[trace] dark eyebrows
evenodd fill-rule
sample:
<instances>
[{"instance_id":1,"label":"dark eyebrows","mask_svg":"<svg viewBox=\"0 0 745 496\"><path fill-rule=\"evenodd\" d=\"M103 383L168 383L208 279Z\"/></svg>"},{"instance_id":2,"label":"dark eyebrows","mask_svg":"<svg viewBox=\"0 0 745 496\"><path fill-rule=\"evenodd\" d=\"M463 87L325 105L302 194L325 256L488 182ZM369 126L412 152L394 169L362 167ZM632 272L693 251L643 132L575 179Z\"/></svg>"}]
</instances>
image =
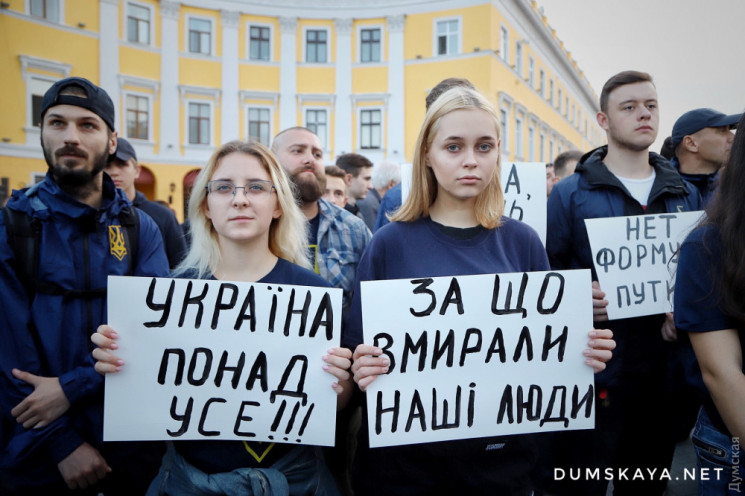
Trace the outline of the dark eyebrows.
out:
<instances>
[{"instance_id":1,"label":"dark eyebrows","mask_svg":"<svg viewBox=\"0 0 745 496\"><path fill-rule=\"evenodd\" d=\"M482 141L489 140L494 141L498 140L498 138L494 136L490 135L485 135L478 138L477 137L477 141ZM459 136L450 136L448 137L443 139L444 142L457 141L463 141L464 139L463 137Z\"/></svg>"}]
</instances>

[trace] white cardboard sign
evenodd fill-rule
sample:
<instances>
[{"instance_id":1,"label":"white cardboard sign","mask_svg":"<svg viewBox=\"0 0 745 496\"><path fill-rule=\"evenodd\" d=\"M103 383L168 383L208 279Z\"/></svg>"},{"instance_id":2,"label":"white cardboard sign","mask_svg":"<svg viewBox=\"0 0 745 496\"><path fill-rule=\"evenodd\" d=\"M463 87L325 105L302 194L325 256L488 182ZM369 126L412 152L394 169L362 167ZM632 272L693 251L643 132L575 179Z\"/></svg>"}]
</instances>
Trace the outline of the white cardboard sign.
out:
<instances>
[{"instance_id":1,"label":"white cardboard sign","mask_svg":"<svg viewBox=\"0 0 745 496\"><path fill-rule=\"evenodd\" d=\"M703 211L605 218L585 219L594 264L600 287L606 294L608 316L610 320L665 313L673 310L674 277L677 265L677 252L686 236L703 216Z\"/></svg>"},{"instance_id":2,"label":"white cardboard sign","mask_svg":"<svg viewBox=\"0 0 745 496\"><path fill-rule=\"evenodd\" d=\"M366 392L370 446L375 447L568 429L594 428L594 381L592 369L584 363L583 350L587 347L588 333L592 326L591 284L589 270L479 275L361 282L364 342L381 347L391 361L390 373L376 378Z\"/></svg>"},{"instance_id":3,"label":"white cardboard sign","mask_svg":"<svg viewBox=\"0 0 745 496\"><path fill-rule=\"evenodd\" d=\"M504 194L504 215L524 222L531 226L538 234L545 247L546 240L547 210L545 164L541 163L503 162L501 169L501 183ZM407 199L411 186L412 164L402 164L402 203Z\"/></svg>"},{"instance_id":4,"label":"white cardboard sign","mask_svg":"<svg viewBox=\"0 0 745 496\"><path fill-rule=\"evenodd\" d=\"M533 228L538 234L544 246L546 242L547 220L546 175L544 163L503 162L501 170L501 183L504 193L505 202L504 215L524 222Z\"/></svg>"},{"instance_id":5,"label":"white cardboard sign","mask_svg":"<svg viewBox=\"0 0 745 496\"><path fill-rule=\"evenodd\" d=\"M104 439L108 441L226 439L330 446L334 444L337 393L330 387L336 378L322 370L322 358L330 347L339 346L342 300L341 289L223 281L109 276L108 289L108 324L119 333L117 355L126 362L119 373L106 375L104 410Z\"/></svg>"}]
</instances>

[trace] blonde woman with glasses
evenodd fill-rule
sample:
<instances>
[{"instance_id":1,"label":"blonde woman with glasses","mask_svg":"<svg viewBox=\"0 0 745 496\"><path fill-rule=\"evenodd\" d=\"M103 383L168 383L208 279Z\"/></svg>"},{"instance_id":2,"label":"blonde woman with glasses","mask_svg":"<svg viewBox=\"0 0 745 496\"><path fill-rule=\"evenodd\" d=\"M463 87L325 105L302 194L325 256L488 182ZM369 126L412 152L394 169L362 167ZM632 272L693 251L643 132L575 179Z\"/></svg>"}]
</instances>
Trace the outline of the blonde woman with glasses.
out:
<instances>
[{"instance_id":1,"label":"blonde woman with glasses","mask_svg":"<svg viewBox=\"0 0 745 496\"><path fill-rule=\"evenodd\" d=\"M177 277L328 287L328 283L310 270L305 252L305 220L295 201L287 176L270 151L261 144L232 141L220 147L197 177L189 203L189 217L193 235L190 251L173 275ZM339 492L317 448L275 443L268 451L265 444L253 452L267 452L261 460L251 454L241 441L200 441L173 441L164 459L159 474L150 486L148 495L234 494L251 495L267 494L334 495ZM323 368L337 379L332 386L337 393L340 407L346 402L352 389L349 373L351 350L333 347L324 358ZM110 326L101 326L91 339L98 347L93 353L98 371L103 374L119 372L125 365L115 354L117 334Z\"/></svg>"}]
</instances>

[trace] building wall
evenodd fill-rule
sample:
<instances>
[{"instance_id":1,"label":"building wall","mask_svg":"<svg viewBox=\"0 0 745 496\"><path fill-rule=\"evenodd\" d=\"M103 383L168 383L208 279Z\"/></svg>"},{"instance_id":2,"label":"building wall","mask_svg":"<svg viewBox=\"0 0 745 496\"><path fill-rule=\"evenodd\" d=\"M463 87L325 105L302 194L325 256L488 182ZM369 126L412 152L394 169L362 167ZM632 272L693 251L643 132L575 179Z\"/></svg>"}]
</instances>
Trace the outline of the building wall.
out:
<instances>
[{"instance_id":1,"label":"building wall","mask_svg":"<svg viewBox=\"0 0 745 496\"><path fill-rule=\"evenodd\" d=\"M0 11L2 86L0 100L5 115L0 124L0 176L8 178L10 188L26 187L47 171L39 144L39 129L32 124L33 93L39 98L51 83L65 76L84 76L109 91L117 109L117 131L135 145L140 161L155 175L155 184L146 190L156 199L167 200L183 220L184 178L207 161L214 147L232 138L247 139L253 131L267 141L283 128L296 125L320 126L329 164L338 154L352 151L365 154L372 160L410 161L424 114L426 94L442 79L455 76L469 78L504 114L503 159L547 162L564 149L589 149L603 143L603 136L595 122L597 96L533 0L435 0L429 3L411 0L353 0L332 3L315 0L240 1L236 0L185 0L181 2L148 0L47 0L59 4L59 19L44 19L31 13L28 0L8 0ZM132 39L132 17L139 17L137 39ZM308 50L307 35L323 41ZM529 79L529 60L533 60L533 82ZM202 33L190 39L190 26ZM128 125L139 115L138 126ZM308 52L320 58L308 61ZM530 147L530 128L535 139Z\"/></svg>"}]
</instances>

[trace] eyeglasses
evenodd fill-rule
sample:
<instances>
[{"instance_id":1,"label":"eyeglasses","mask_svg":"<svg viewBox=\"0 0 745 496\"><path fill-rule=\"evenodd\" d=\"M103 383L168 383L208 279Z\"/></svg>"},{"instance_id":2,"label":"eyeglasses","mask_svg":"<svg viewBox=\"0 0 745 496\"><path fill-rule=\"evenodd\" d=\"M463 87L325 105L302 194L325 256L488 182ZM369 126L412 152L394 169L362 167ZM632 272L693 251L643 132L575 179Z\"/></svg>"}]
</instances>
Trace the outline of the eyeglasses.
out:
<instances>
[{"instance_id":1,"label":"eyeglasses","mask_svg":"<svg viewBox=\"0 0 745 496\"><path fill-rule=\"evenodd\" d=\"M276 187L268 180L254 180L249 182L244 186L238 186L227 180L215 180L207 183L206 190L207 188L208 193L212 193L222 197L227 197L231 196L235 197L237 189L243 189L246 196L251 196L256 197L271 193L271 191Z\"/></svg>"}]
</instances>

